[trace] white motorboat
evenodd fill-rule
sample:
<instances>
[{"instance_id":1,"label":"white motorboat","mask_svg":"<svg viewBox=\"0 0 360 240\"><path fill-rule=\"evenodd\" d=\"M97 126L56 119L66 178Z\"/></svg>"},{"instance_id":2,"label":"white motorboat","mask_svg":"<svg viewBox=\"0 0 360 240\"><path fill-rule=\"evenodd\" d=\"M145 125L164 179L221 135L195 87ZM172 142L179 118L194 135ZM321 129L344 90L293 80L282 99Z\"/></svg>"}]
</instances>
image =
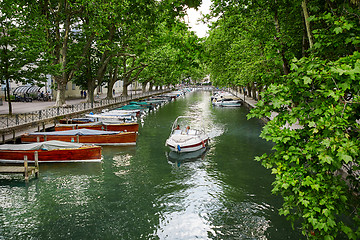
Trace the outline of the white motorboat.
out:
<instances>
[{"instance_id":1,"label":"white motorboat","mask_svg":"<svg viewBox=\"0 0 360 240\"><path fill-rule=\"evenodd\" d=\"M225 98L216 99L218 100L213 100L213 104L214 106L229 107L238 107L242 105L242 100L240 98L230 97L223 97Z\"/></svg>"},{"instance_id":2,"label":"white motorboat","mask_svg":"<svg viewBox=\"0 0 360 240\"><path fill-rule=\"evenodd\" d=\"M94 121L109 122L116 122L120 123L127 122L136 122L136 117L135 117L131 115L116 115L96 114L86 114L85 116L88 118L94 119Z\"/></svg>"},{"instance_id":3,"label":"white motorboat","mask_svg":"<svg viewBox=\"0 0 360 240\"><path fill-rule=\"evenodd\" d=\"M207 147L209 140L208 136L204 130L195 129L191 129L189 125L180 127L180 121L185 119L189 120L194 118L186 116L180 116L173 122L171 133L169 137L166 141L165 145L169 147L171 151L178 152L194 152Z\"/></svg>"}]
</instances>

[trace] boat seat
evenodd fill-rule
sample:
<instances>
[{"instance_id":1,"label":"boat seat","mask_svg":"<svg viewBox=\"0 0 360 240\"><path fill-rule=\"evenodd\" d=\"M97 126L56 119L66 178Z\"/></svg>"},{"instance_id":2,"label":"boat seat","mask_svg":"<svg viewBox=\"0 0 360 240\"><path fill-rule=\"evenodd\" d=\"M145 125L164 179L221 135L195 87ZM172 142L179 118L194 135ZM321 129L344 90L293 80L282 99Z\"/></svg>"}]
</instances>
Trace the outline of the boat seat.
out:
<instances>
[{"instance_id":1,"label":"boat seat","mask_svg":"<svg viewBox=\"0 0 360 240\"><path fill-rule=\"evenodd\" d=\"M197 134L196 133L196 130L192 130L190 129L188 134L193 135Z\"/></svg>"},{"instance_id":2,"label":"boat seat","mask_svg":"<svg viewBox=\"0 0 360 240\"><path fill-rule=\"evenodd\" d=\"M181 134L181 130L174 130L174 133L172 134Z\"/></svg>"}]
</instances>

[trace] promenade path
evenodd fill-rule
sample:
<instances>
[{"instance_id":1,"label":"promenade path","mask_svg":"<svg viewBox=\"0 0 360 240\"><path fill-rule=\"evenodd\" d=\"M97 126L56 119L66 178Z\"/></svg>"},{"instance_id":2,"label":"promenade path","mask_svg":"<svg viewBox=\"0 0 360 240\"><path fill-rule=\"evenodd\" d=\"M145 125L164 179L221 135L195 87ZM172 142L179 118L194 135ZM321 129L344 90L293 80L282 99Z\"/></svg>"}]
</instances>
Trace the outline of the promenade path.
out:
<instances>
[{"instance_id":1,"label":"promenade path","mask_svg":"<svg viewBox=\"0 0 360 240\"><path fill-rule=\"evenodd\" d=\"M13 114L20 114L44 109L54 107L55 103L55 101L34 101L32 102L12 102L12 108ZM81 103L86 102L87 99L81 98L77 98L79 99L72 99L66 100L66 104L68 105L72 105ZM0 115L3 115L8 114L9 110L8 103L6 100L2 106L0 106ZM97 98L96 99L96 100L103 99L107 96L104 94Z\"/></svg>"}]
</instances>

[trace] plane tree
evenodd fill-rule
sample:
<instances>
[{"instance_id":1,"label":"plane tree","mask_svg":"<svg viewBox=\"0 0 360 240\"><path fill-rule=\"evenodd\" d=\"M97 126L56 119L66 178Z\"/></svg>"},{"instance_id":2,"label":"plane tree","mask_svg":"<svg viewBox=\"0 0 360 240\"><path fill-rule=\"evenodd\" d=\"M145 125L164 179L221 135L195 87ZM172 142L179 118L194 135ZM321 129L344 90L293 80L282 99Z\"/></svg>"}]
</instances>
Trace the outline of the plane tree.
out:
<instances>
[{"instance_id":1,"label":"plane tree","mask_svg":"<svg viewBox=\"0 0 360 240\"><path fill-rule=\"evenodd\" d=\"M46 29L47 43L50 49L49 53L52 57L52 65L57 70L52 76L55 84L56 96L56 105L59 106L65 104L65 93L67 83L71 81L76 74L83 63L93 43L96 36L104 34L102 20L107 18L106 5L101 4L91 1L76 1L63 0L59 1L42 1L33 4L40 8L42 17L44 21ZM84 21L81 16L91 16L90 21Z\"/></svg>"},{"instance_id":2,"label":"plane tree","mask_svg":"<svg viewBox=\"0 0 360 240\"><path fill-rule=\"evenodd\" d=\"M6 93L9 109L9 114L12 115L12 110L10 86L10 81L26 84L28 83L42 86L46 80L45 76L50 70L47 66L47 58L44 53L46 50L46 46L41 24L39 24L38 12L36 8L32 9L27 6L26 3L20 2L16 4L12 1L5 0L0 2L0 77L1 83L5 83L6 87Z\"/></svg>"},{"instance_id":3,"label":"plane tree","mask_svg":"<svg viewBox=\"0 0 360 240\"><path fill-rule=\"evenodd\" d=\"M185 78L189 78L190 76L194 76L194 78L199 78L199 72L195 69L199 69L202 59L202 44L197 36L192 32L188 31L188 26L184 23L180 21L173 24L170 29L165 23L159 26L158 34L155 39L152 39L152 43L141 57L143 58L142 62L147 63L147 69L141 73L139 81L143 84L143 86L149 83L151 88L153 86L158 87L174 85L182 82Z\"/></svg>"}]
</instances>

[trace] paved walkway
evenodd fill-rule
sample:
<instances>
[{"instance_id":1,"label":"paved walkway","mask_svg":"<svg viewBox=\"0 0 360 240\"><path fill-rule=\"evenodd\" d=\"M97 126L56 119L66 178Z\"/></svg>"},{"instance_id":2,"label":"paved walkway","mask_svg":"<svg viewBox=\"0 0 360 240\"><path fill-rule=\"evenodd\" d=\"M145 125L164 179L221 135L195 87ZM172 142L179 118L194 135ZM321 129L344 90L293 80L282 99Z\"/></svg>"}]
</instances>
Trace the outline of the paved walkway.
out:
<instances>
[{"instance_id":1,"label":"paved walkway","mask_svg":"<svg viewBox=\"0 0 360 240\"><path fill-rule=\"evenodd\" d=\"M24 113L41 110L44 109L53 107L55 105L55 101L36 101L38 100L31 102L11 102L12 106L12 110L13 114L19 114ZM4 101L2 106L0 106L0 115L4 115L9 113L9 111L8 102ZM66 104L68 105L72 105L84 102L86 102L86 99L80 98L78 99L72 99L66 100ZM95 98L95 101L106 97L106 93Z\"/></svg>"}]
</instances>

